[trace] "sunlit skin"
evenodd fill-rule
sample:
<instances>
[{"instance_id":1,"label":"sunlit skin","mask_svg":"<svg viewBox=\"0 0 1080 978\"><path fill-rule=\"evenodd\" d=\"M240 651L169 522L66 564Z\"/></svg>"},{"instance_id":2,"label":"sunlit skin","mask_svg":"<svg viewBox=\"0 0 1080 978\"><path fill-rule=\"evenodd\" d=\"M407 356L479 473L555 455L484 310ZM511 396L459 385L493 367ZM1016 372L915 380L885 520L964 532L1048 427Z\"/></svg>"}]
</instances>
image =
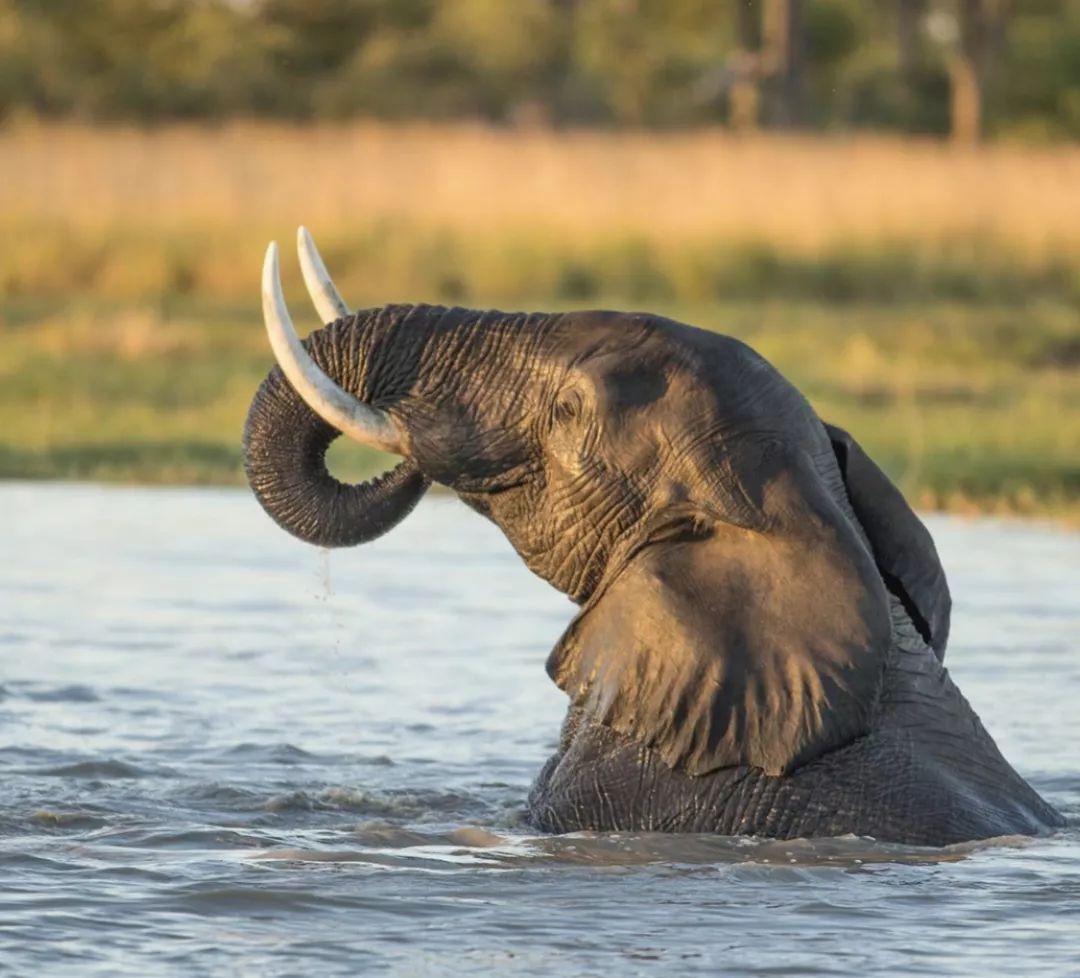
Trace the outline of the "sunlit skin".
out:
<instances>
[{"instance_id":1,"label":"sunlit skin","mask_svg":"<svg viewBox=\"0 0 1080 978\"><path fill-rule=\"evenodd\" d=\"M529 567L581 607L548 659L547 670L572 703L557 754L546 763L529 796L528 817L540 829L696 831L781 837L859 834L890 841L935 845L1005 834L1034 833L1062 823L1060 817L1009 766L942 666L951 618L948 586L931 537L897 490L848 433L822 422L799 392L745 343L648 314L592 311L550 315L414 306L386 306L339 318L300 345L293 340L272 248L264 271L263 296L268 330L284 369L273 371L254 398L245 433L246 472L259 500L279 524L304 540L330 546L370 541L402 520L434 480L496 523ZM358 442L393 448L406 459L382 480L343 487L325 469L324 450L342 426ZM308 239L300 235L308 283L320 307L340 311Z\"/></svg>"}]
</instances>

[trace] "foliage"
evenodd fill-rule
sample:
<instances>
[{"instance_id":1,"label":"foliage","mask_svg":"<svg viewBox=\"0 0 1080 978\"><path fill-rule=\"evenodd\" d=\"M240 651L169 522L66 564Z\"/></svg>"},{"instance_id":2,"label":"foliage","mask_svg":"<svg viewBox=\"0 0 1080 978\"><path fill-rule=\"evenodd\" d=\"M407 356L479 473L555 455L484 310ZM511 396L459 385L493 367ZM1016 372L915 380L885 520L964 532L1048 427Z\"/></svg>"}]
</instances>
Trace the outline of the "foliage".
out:
<instances>
[{"instance_id":1,"label":"foliage","mask_svg":"<svg viewBox=\"0 0 1080 978\"><path fill-rule=\"evenodd\" d=\"M0 118L27 114L100 120L216 119L239 116L303 119L373 116L391 119L479 118L497 122L674 126L721 122L728 118L733 83L747 63L737 50L748 42L740 32L740 7L761 29L763 0L162 0L0 0ZM821 127L863 126L925 133L942 132L948 127L949 43L936 37L928 18L956 17L956 0L799 0L802 6L802 124ZM1042 139L1080 136L1080 0L1031 0L1011 6L993 69L986 71L986 115L991 130ZM906 49L899 41L901 12L914 11L916 30Z\"/></svg>"}]
</instances>

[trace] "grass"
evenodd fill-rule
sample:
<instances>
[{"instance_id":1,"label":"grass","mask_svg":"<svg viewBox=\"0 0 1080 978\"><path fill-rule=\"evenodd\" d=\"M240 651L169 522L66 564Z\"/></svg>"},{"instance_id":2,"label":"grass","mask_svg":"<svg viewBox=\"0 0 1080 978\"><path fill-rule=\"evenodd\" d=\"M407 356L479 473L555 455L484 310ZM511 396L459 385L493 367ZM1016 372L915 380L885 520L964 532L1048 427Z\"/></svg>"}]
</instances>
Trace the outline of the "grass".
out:
<instances>
[{"instance_id":1,"label":"grass","mask_svg":"<svg viewBox=\"0 0 1080 978\"><path fill-rule=\"evenodd\" d=\"M1047 303L1021 312L936 303L902 307L836 306L778 301L699 306L660 304L655 311L741 337L763 353L805 391L823 417L849 428L917 503L926 508L1051 515L1080 520L1080 391L1074 309ZM271 362L256 306L190 300L135 306L97 300L73 303L9 302L0 308L0 477L70 478L148 482L241 484L240 435L249 400ZM332 453L332 469L349 479L369 474L386 462L351 445Z\"/></svg>"},{"instance_id":2,"label":"grass","mask_svg":"<svg viewBox=\"0 0 1080 978\"><path fill-rule=\"evenodd\" d=\"M1080 148L960 147L876 137L738 136L712 131L671 134L524 131L468 126L286 126L234 123L216 128L175 126L144 130L29 124L0 128L0 476L220 483L240 482L239 438L247 403L270 362L256 307L261 254L268 238L288 239L301 221L312 228L341 288L355 305L424 299L519 308L643 307L748 339L806 391L824 417L849 427L918 503L928 507L1080 515ZM338 449L335 464L348 477L371 472L378 459ZM286 285L304 309L294 262L285 261Z\"/></svg>"},{"instance_id":3,"label":"grass","mask_svg":"<svg viewBox=\"0 0 1080 978\"><path fill-rule=\"evenodd\" d=\"M966 150L936 143L884 138L736 137L720 131L662 134L501 130L474 126L287 126L237 123L216 128L94 129L71 125L24 125L0 129L0 296L83 294L129 299L174 294L246 300L265 240L290 234L299 222L311 226L344 285L358 301L434 297L488 304L541 296L579 302L617 294L629 300L697 303L775 295L836 301L942 300L993 303L1049 299L1080 302L1080 149L998 146Z\"/></svg>"}]
</instances>

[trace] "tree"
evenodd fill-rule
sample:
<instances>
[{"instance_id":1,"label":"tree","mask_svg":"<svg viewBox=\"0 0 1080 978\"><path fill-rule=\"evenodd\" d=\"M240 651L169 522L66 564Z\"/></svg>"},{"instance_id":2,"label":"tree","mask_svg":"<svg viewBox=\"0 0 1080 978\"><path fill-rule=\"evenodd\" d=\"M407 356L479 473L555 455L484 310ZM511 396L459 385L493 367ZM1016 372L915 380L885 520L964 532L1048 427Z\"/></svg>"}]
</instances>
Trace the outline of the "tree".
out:
<instances>
[{"instance_id":1,"label":"tree","mask_svg":"<svg viewBox=\"0 0 1080 978\"><path fill-rule=\"evenodd\" d=\"M763 70L768 80L766 105L769 124L779 127L799 126L803 123L805 114L805 71L806 65L805 0L765 0L762 30L762 48Z\"/></svg>"}]
</instances>

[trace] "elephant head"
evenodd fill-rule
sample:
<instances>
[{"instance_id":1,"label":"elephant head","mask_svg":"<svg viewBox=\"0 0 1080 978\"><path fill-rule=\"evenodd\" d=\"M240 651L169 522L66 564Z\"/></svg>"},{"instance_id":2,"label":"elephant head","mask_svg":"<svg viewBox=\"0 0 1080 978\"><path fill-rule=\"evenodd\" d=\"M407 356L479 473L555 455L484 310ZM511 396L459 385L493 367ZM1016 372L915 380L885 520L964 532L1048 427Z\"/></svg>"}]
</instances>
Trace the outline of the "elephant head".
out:
<instances>
[{"instance_id":1,"label":"elephant head","mask_svg":"<svg viewBox=\"0 0 1080 978\"><path fill-rule=\"evenodd\" d=\"M293 332L281 294L274 245L264 268L264 311L278 362L255 397L245 431L245 465L256 494L275 521L305 540L331 546L367 541L402 520L433 479L497 524L530 568L581 606L548 660L549 675L587 715L656 750L668 764L696 775L740 763L781 774L865 733L880 687L891 636L888 590L899 597L928 641L944 650L949 594L929 536L893 486L846 433L824 426L802 395L767 362L740 341L650 315L591 312L528 315L401 304L349 314L302 230L301 266L323 318L335 320L301 344ZM339 485L324 468L324 451L339 431L406 459L383 479L357 487Z\"/></svg>"}]
</instances>

